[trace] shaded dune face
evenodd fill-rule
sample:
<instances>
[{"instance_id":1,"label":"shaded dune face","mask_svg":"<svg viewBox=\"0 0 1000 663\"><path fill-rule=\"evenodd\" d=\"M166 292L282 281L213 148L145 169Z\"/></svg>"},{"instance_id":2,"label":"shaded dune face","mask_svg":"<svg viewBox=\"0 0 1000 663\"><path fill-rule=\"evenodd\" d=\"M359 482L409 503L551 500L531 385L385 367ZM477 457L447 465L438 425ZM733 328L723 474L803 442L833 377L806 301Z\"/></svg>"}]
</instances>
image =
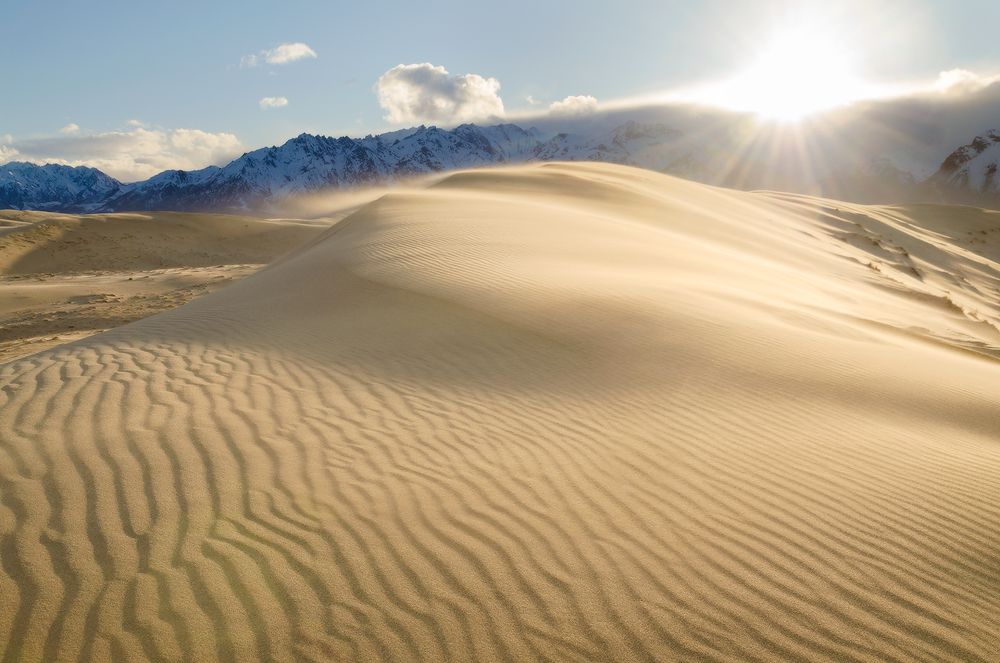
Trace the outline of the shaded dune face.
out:
<instances>
[{"instance_id":1,"label":"shaded dune face","mask_svg":"<svg viewBox=\"0 0 1000 663\"><path fill-rule=\"evenodd\" d=\"M967 208L859 206L792 195L731 192L614 165L547 165L453 174L427 190L387 194L263 271L180 308L0 367L0 650L4 660L311 661L666 660L991 661L1000 643L1000 366L997 214Z\"/></svg>"}]
</instances>

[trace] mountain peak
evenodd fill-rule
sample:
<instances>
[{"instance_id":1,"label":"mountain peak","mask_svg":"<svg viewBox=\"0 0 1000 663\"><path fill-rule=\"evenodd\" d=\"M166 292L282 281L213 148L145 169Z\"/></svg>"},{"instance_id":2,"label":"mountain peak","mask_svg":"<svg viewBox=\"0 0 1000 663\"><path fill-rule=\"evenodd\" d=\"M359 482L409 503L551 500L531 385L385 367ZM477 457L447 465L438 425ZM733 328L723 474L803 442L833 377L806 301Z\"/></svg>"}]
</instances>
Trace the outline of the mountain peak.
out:
<instances>
[{"instance_id":1,"label":"mountain peak","mask_svg":"<svg viewBox=\"0 0 1000 663\"><path fill-rule=\"evenodd\" d=\"M1000 168L1000 131L993 129L975 137L971 142L958 148L946 157L932 179L940 185L987 194L1000 194L1000 177L997 172Z\"/></svg>"},{"instance_id":2,"label":"mountain peak","mask_svg":"<svg viewBox=\"0 0 1000 663\"><path fill-rule=\"evenodd\" d=\"M70 166L59 164L47 164L41 165L20 161L7 163L0 168L0 208L72 211L92 211L122 188L122 183L95 168L83 166Z\"/></svg>"}]
</instances>

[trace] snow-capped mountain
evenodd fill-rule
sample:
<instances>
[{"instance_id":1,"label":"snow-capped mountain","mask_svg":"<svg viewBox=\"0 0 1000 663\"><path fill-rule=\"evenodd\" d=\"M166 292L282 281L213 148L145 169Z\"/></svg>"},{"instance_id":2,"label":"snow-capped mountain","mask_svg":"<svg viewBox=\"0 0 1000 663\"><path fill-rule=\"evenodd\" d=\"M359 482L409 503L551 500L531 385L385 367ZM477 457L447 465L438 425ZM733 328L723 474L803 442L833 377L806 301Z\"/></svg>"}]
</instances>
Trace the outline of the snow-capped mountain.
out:
<instances>
[{"instance_id":1,"label":"snow-capped mountain","mask_svg":"<svg viewBox=\"0 0 1000 663\"><path fill-rule=\"evenodd\" d=\"M975 138L968 144L958 148L946 158L933 178L938 184L973 194L1000 194L1000 174L997 169L1000 165L1000 131L992 130Z\"/></svg>"},{"instance_id":2,"label":"snow-capped mountain","mask_svg":"<svg viewBox=\"0 0 1000 663\"><path fill-rule=\"evenodd\" d=\"M937 162L925 163L922 177L913 168L902 168L879 147L839 150L854 157L842 162L827 158L825 172L799 166L799 149L786 154L748 140L740 124L685 125L683 130L664 122L622 121L576 125L573 132L527 129L511 124L483 127L467 123L450 130L424 126L356 139L301 134L283 144L251 151L224 166L191 171L169 170L144 181L125 185L92 168L12 163L0 167L0 207L65 211L212 210L251 209L295 194L389 183L417 175L471 167L532 161L605 161L638 166L710 183L743 188L768 188L826 195L865 202L937 199L969 201L973 196L999 196L1000 132L988 132L950 154L931 177ZM837 155L836 145L820 142L810 154Z\"/></svg>"},{"instance_id":3,"label":"snow-capped mountain","mask_svg":"<svg viewBox=\"0 0 1000 663\"><path fill-rule=\"evenodd\" d=\"M449 131L425 126L361 139L337 138L302 134L278 147L263 148L247 153L223 167L211 167L196 171L167 171L143 182L126 186L106 203L107 209L122 210L165 209L218 209L251 207L263 201L326 188L345 188L390 182L413 175L484 165L523 161L530 158L539 141L531 133L513 125L482 127L466 124Z\"/></svg>"},{"instance_id":4,"label":"snow-capped mountain","mask_svg":"<svg viewBox=\"0 0 1000 663\"><path fill-rule=\"evenodd\" d=\"M42 166L23 162L11 162L0 166L0 209L24 209L70 211L89 211L102 205L124 185L95 168L47 164Z\"/></svg>"},{"instance_id":5,"label":"snow-capped mountain","mask_svg":"<svg viewBox=\"0 0 1000 663\"><path fill-rule=\"evenodd\" d=\"M417 175L480 166L540 160L601 160L645 166L644 153L676 137L677 133L661 125L642 125L630 122L602 136L560 134L548 139L537 131L508 124L487 127L465 124L450 130L424 126L360 139L336 138L302 134L278 147L263 148L243 155L226 166L189 172L169 170L141 183L125 186L104 205L111 210L192 209L229 209L250 207L290 195L331 188L344 188L387 183Z\"/></svg>"}]
</instances>

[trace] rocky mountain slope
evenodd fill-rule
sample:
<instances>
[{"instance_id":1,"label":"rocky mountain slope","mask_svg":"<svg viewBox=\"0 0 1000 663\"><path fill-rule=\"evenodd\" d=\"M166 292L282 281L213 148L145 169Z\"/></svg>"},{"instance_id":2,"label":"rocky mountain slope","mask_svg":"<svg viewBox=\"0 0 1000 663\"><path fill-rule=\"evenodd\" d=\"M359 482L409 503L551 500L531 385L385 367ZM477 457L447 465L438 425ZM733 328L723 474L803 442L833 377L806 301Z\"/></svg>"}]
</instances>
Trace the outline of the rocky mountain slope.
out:
<instances>
[{"instance_id":1,"label":"rocky mountain slope","mask_svg":"<svg viewBox=\"0 0 1000 663\"><path fill-rule=\"evenodd\" d=\"M1000 131L992 130L974 139L968 144L957 149L947 157L933 178L938 185L954 191L970 194L1000 195L1000 174L997 169L1000 165Z\"/></svg>"},{"instance_id":2,"label":"rocky mountain slope","mask_svg":"<svg viewBox=\"0 0 1000 663\"><path fill-rule=\"evenodd\" d=\"M10 162L0 167L0 209L17 209L71 211L89 211L102 205L121 190L123 184L96 169L87 167L72 167L53 164L39 165L22 162Z\"/></svg>"}]
</instances>

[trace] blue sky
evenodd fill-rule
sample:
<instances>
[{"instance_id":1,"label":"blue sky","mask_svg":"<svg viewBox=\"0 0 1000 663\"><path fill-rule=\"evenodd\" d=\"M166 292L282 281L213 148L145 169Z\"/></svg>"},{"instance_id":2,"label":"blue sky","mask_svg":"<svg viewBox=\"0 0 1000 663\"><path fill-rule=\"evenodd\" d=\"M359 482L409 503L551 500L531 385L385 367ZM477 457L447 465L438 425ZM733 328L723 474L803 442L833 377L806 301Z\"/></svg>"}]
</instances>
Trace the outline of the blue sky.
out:
<instances>
[{"instance_id":1,"label":"blue sky","mask_svg":"<svg viewBox=\"0 0 1000 663\"><path fill-rule=\"evenodd\" d=\"M470 74L496 81L505 112L539 111L568 96L588 94L600 102L651 94L720 79L739 69L765 43L776 25L793 25L802 19L821 24L858 56L866 78L881 82L933 80L940 71L959 68L990 74L1000 70L1000 3L995 0L847 2L621 0L617 2L506 1L485 3L444 1L406 2L197 2L0 0L3 25L0 120L0 141L10 155L30 149L66 150L65 162L86 162L87 137L112 132L165 132L177 151L203 136L225 135L216 154L212 146L192 152L189 161L221 159L223 153L279 142L301 132L361 135L420 120L418 111L394 115L379 103L375 83L395 65L427 63L446 68L451 76ZM306 44L316 55L281 64L267 64L263 53L282 44ZM257 54L258 66L245 66L245 57ZM177 128L203 132L172 137ZM152 158L146 169L170 163ZM267 109L260 104L265 97L275 100ZM429 119L448 124L440 114Z\"/></svg>"}]
</instances>

